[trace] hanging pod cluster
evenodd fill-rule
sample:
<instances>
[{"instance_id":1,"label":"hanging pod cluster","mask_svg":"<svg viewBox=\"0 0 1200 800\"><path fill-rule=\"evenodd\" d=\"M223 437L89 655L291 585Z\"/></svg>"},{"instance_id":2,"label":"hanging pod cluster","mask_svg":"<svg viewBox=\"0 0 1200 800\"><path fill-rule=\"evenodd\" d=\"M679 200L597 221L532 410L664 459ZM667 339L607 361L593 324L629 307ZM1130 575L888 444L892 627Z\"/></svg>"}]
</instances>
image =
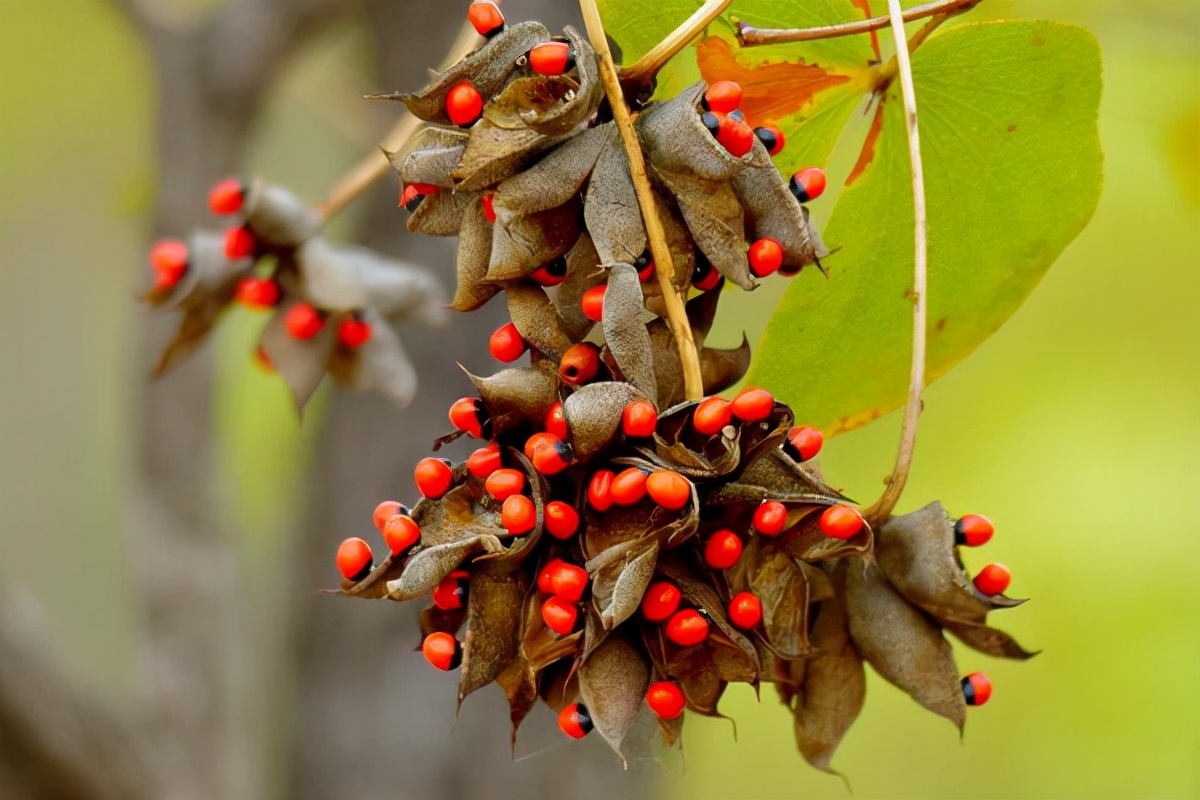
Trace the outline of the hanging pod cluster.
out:
<instances>
[{"instance_id":1,"label":"hanging pod cluster","mask_svg":"<svg viewBox=\"0 0 1200 800\"><path fill-rule=\"evenodd\" d=\"M1020 603L1004 596L1008 570L991 564L973 581L959 558L959 547L981 545L993 535L990 522L973 514L953 521L937 503L873 528L844 496L826 484L813 463L823 439L762 388L746 388L729 401L714 395L739 381L749 365L748 345L726 351L705 346L725 280L747 289L773 270L797 271L825 254L801 202L820 192L824 177L809 169L785 182L769 161L783 140L776 130L751 128L738 109L736 86L698 86L638 110L635 127L649 167L674 268L673 291L691 294L685 310L699 353L706 398L686 400L681 360L666 322L630 169L600 86L596 54L572 29L556 38L537 22L508 25L492 3L476 2L470 17L488 41L416 94L392 94L430 124L392 157L412 231L460 237L454 307L467 312L502 294L512 318L489 342L493 355L508 363L528 353L529 364L473 379L478 394L452 404L448 439L473 436L481 446L462 464L430 456L413 473L421 498L411 507L387 500L373 514L387 551L378 561L365 539L347 539L337 551L343 594L367 599L432 600L420 616L422 652L432 665L459 672L458 701L494 681L509 698L513 733L540 698L558 713L562 731L578 739L594 729L626 760L657 734L667 746L679 745L685 711L713 717L728 683L772 684L794 715L797 743L804 757L823 770L863 704L864 661L922 705L962 727L966 706L986 702L991 686L981 673L960 677L945 632L990 655L1021 659L1032 655L987 623L988 612Z\"/></svg>"}]
</instances>

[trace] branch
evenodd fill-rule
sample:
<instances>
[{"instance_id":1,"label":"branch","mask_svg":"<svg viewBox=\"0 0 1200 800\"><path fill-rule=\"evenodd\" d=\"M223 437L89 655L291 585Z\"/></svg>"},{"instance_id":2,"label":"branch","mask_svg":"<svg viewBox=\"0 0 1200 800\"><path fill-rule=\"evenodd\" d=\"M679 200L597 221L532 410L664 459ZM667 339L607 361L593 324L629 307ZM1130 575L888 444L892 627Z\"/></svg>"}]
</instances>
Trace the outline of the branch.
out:
<instances>
[{"instance_id":1,"label":"branch","mask_svg":"<svg viewBox=\"0 0 1200 800\"><path fill-rule=\"evenodd\" d=\"M710 0L635 63L621 70L620 75L622 82L632 84L641 84L653 78L669 60L703 31L706 26L719 16L732 4L733 0Z\"/></svg>"},{"instance_id":2,"label":"branch","mask_svg":"<svg viewBox=\"0 0 1200 800\"><path fill-rule=\"evenodd\" d=\"M602 82L629 161L630 172L643 218L667 315L667 322L678 348L684 377L685 391L688 400L700 400L704 393L699 358L682 298L673 283L675 269L658 213L644 158L628 107L625 102L618 75L598 8L595 0L579 0L589 38L598 56Z\"/></svg>"},{"instance_id":3,"label":"branch","mask_svg":"<svg viewBox=\"0 0 1200 800\"><path fill-rule=\"evenodd\" d=\"M892 16L886 15L853 22L802 29L774 29L758 28L739 22L736 27L739 41L743 47L772 44L790 43L826 39L866 33L892 25ZM978 5L983 0L937 0L919 6L915 6L901 13L902 23L937 15L947 16L966 12Z\"/></svg>"},{"instance_id":4,"label":"branch","mask_svg":"<svg viewBox=\"0 0 1200 800\"><path fill-rule=\"evenodd\" d=\"M887 520L899 499L907 482L914 451L925 377L927 298L927 214L922 161L920 149L916 98L900 0L889 0L890 22L897 49L896 57L902 89L911 163L915 226L915 245L913 333L912 358L909 389L896 461L883 494L864 514L872 525L877 525Z\"/></svg>"}]
</instances>

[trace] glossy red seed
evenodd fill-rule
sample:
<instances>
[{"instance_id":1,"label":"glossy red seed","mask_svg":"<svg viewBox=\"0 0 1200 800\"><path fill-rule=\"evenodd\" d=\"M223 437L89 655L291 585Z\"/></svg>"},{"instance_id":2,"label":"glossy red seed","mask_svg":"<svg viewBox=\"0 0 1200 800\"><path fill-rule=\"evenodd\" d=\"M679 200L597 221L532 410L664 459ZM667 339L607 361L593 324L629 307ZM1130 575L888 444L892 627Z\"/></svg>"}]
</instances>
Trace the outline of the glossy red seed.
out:
<instances>
[{"instance_id":1,"label":"glossy red seed","mask_svg":"<svg viewBox=\"0 0 1200 800\"><path fill-rule=\"evenodd\" d=\"M739 537L730 530L720 530L710 536L705 544L704 553L705 562L714 569L729 569L737 563L743 553L743 546Z\"/></svg>"},{"instance_id":2,"label":"glossy red seed","mask_svg":"<svg viewBox=\"0 0 1200 800\"><path fill-rule=\"evenodd\" d=\"M284 319L284 327L293 338L304 341L311 340L323 329L325 322L322 314L310 304L301 302L291 307L287 312Z\"/></svg>"},{"instance_id":3,"label":"glossy red seed","mask_svg":"<svg viewBox=\"0 0 1200 800\"><path fill-rule=\"evenodd\" d=\"M487 0L478 0L470 5L468 11L468 21L481 36L492 36L503 28L505 23L503 14L494 2Z\"/></svg>"},{"instance_id":4,"label":"glossy red seed","mask_svg":"<svg viewBox=\"0 0 1200 800\"><path fill-rule=\"evenodd\" d=\"M546 415L543 426L546 432L564 441L569 440L569 428L566 420L564 407L561 402L556 401L551 406Z\"/></svg>"},{"instance_id":5,"label":"glossy red seed","mask_svg":"<svg viewBox=\"0 0 1200 800\"><path fill-rule=\"evenodd\" d=\"M481 399L474 397L464 397L454 402L448 412L449 421L457 430L461 430L476 438L486 438L483 431L486 415Z\"/></svg>"},{"instance_id":6,"label":"glossy red seed","mask_svg":"<svg viewBox=\"0 0 1200 800\"><path fill-rule=\"evenodd\" d=\"M740 592L731 599L728 608L728 615L731 622L736 626L743 629L751 629L757 626L761 620L763 615L762 604L759 598L750 592Z\"/></svg>"},{"instance_id":7,"label":"glossy red seed","mask_svg":"<svg viewBox=\"0 0 1200 800\"><path fill-rule=\"evenodd\" d=\"M687 479L675 472L668 470L658 470L650 475L646 480L646 489L652 500L662 507L671 510L679 510L685 507L691 498L692 485Z\"/></svg>"},{"instance_id":8,"label":"glossy red seed","mask_svg":"<svg viewBox=\"0 0 1200 800\"><path fill-rule=\"evenodd\" d=\"M807 426L792 428L788 435L789 442L798 453L800 461L807 461L817 456L823 445L823 434L817 429Z\"/></svg>"},{"instance_id":9,"label":"glossy red seed","mask_svg":"<svg viewBox=\"0 0 1200 800\"><path fill-rule=\"evenodd\" d=\"M990 520L980 515L968 514L957 521L955 525L955 538L957 544L973 547L980 546L988 542L994 534L994 528Z\"/></svg>"},{"instance_id":10,"label":"glossy red seed","mask_svg":"<svg viewBox=\"0 0 1200 800\"><path fill-rule=\"evenodd\" d=\"M570 539L578 530L580 521L579 513L575 508L565 502L555 500L545 505L544 512L544 526L547 533L556 538L562 540Z\"/></svg>"},{"instance_id":11,"label":"glossy red seed","mask_svg":"<svg viewBox=\"0 0 1200 800\"><path fill-rule=\"evenodd\" d=\"M452 634L444 632L435 632L429 634L422 643L422 652L427 661L436 668L445 671L454 670L461 662L461 645Z\"/></svg>"},{"instance_id":12,"label":"glossy red seed","mask_svg":"<svg viewBox=\"0 0 1200 800\"><path fill-rule=\"evenodd\" d=\"M741 85L733 81L718 81L708 86L704 96L708 109L718 114L727 114L739 108L743 97L743 91Z\"/></svg>"},{"instance_id":13,"label":"glossy red seed","mask_svg":"<svg viewBox=\"0 0 1200 800\"><path fill-rule=\"evenodd\" d=\"M498 445L493 443L478 449L469 456L466 463L468 473L478 479L483 480L502 467L502 455Z\"/></svg>"},{"instance_id":14,"label":"glossy red seed","mask_svg":"<svg viewBox=\"0 0 1200 800\"><path fill-rule=\"evenodd\" d=\"M728 116L721 120L716 140L732 155L737 158L743 157L752 150L755 139L754 131L744 120L740 120L732 116Z\"/></svg>"},{"instance_id":15,"label":"glossy red seed","mask_svg":"<svg viewBox=\"0 0 1200 800\"><path fill-rule=\"evenodd\" d=\"M240 180L233 178L228 178L217 183L210 192L208 199L209 207L214 214L221 215L235 214L241 210L244 200L244 190Z\"/></svg>"},{"instance_id":16,"label":"glossy red seed","mask_svg":"<svg viewBox=\"0 0 1200 800\"><path fill-rule=\"evenodd\" d=\"M564 353L559 368L559 375L563 382L573 386L581 386L591 381L597 375L600 366L599 351L596 345L589 342L583 342L572 346Z\"/></svg>"},{"instance_id":17,"label":"glossy red seed","mask_svg":"<svg viewBox=\"0 0 1200 800\"><path fill-rule=\"evenodd\" d=\"M545 443L553 443L560 438L547 431L536 433L529 437L524 446L524 454L531 462L538 447Z\"/></svg>"},{"instance_id":18,"label":"glossy red seed","mask_svg":"<svg viewBox=\"0 0 1200 800\"><path fill-rule=\"evenodd\" d=\"M823 170L814 167L801 170L793 175L789 182L789 188L794 196L802 203L815 199L823 193L826 187L826 176Z\"/></svg>"},{"instance_id":19,"label":"glossy red seed","mask_svg":"<svg viewBox=\"0 0 1200 800\"><path fill-rule=\"evenodd\" d=\"M569 467L573 459L573 454L571 446L554 437L540 442L534 446L533 465L539 474L547 476L554 476Z\"/></svg>"},{"instance_id":20,"label":"glossy red seed","mask_svg":"<svg viewBox=\"0 0 1200 800\"><path fill-rule=\"evenodd\" d=\"M553 593L550 581L555 569L560 565L566 563L560 558L554 558L545 564L539 573L537 579L537 584L538 590L544 594L549 595Z\"/></svg>"},{"instance_id":21,"label":"glossy red seed","mask_svg":"<svg viewBox=\"0 0 1200 800\"><path fill-rule=\"evenodd\" d=\"M240 303L248 308L257 310L273 308L280 301L281 293L279 285L272 279L265 279L254 277L247 277L238 282L235 292L235 299Z\"/></svg>"},{"instance_id":22,"label":"glossy red seed","mask_svg":"<svg viewBox=\"0 0 1200 800\"><path fill-rule=\"evenodd\" d=\"M715 435L732 422L732 412L729 402L719 397L711 397L703 400L693 409L692 426L697 432L707 436Z\"/></svg>"},{"instance_id":23,"label":"glossy red seed","mask_svg":"<svg viewBox=\"0 0 1200 800\"><path fill-rule=\"evenodd\" d=\"M701 291L711 291L721 285L722 277L719 271L701 254L697 252L696 259L696 264L693 271L692 282L693 287Z\"/></svg>"},{"instance_id":24,"label":"glossy red seed","mask_svg":"<svg viewBox=\"0 0 1200 800\"><path fill-rule=\"evenodd\" d=\"M393 555L399 555L409 549L419 541L421 536L421 529L414 520L405 514L398 513L387 519L382 533L385 541Z\"/></svg>"},{"instance_id":25,"label":"glossy red seed","mask_svg":"<svg viewBox=\"0 0 1200 800\"><path fill-rule=\"evenodd\" d=\"M769 418L774 409L775 403L774 399L770 392L759 388L746 388L739 392L731 402L729 408L732 415L745 422L757 422Z\"/></svg>"},{"instance_id":26,"label":"glossy red seed","mask_svg":"<svg viewBox=\"0 0 1200 800\"><path fill-rule=\"evenodd\" d=\"M864 522L858 511L850 506L839 504L827 508L821 515L818 521L819 528L826 535L832 538L847 540L855 536L862 529Z\"/></svg>"},{"instance_id":27,"label":"glossy red seed","mask_svg":"<svg viewBox=\"0 0 1200 800\"><path fill-rule=\"evenodd\" d=\"M575 59L573 50L567 43L552 41L540 44L531 49L528 54L529 64L532 70L538 74L551 77L560 75L571 70L574 66Z\"/></svg>"},{"instance_id":28,"label":"glossy red seed","mask_svg":"<svg viewBox=\"0 0 1200 800\"><path fill-rule=\"evenodd\" d=\"M555 566L550 576L551 593L555 596L575 604L581 600L588 586L589 578L587 571L576 565L563 562Z\"/></svg>"},{"instance_id":29,"label":"glossy red seed","mask_svg":"<svg viewBox=\"0 0 1200 800\"><path fill-rule=\"evenodd\" d=\"M226 257L231 260L236 260L253 255L257 245L254 235L246 227L237 227L226 230L224 241L224 252Z\"/></svg>"},{"instance_id":30,"label":"glossy red seed","mask_svg":"<svg viewBox=\"0 0 1200 800\"><path fill-rule=\"evenodd\" d=\"M750 271L757 277L763 278L775 273L782 266L784 254L782 246L777 240L769 238L757 239L749 248L747 254Z\"/></svg>"},{"instance_id":31,"label":"glossy red seed","mask_svg":"<svg viewBox=\"0 0 1200 800\"><path fill-rule=\"evenodd\" d=\"M670 720L678 718L684 711L686 704L683 692L676 683L669 681L661 681L650 684L646 694L646 701L651 710L660 718Z\"/></svg>"},{"instance_id":32,"label":"glossy red seed","mask_svg":"<svg viewBox=\"0 0 1200 800\"><path fill-rule=\"evenodd\" d=\"M345 540L339 545L336 556L337 567L342 576L348 580L353 581L361 580L370 572L373 565L373 557L370 546L366 541L356 536Z\"/></svg>"},{"instance_id":33,"label":"glossy red seed","mask_svg":"<svg viewBox=\"0 0 1200 800\"><path fill-rule=\"evenodd\" d=\"M640 281L644 283L649 282L656 276L656 267L651 254L647 250L635 261L634 266L638 271Z\"/></svg>"},{"instance_id":34,"label":"glossy red seed","mask_svg":"<svg viewBox=\"0 0 1200 800\"><path fill-rule=\"evenodd\" d=\"M568 267L565 256L560 256L530 274L530 278L542 286L558 286L566 280Z\"/></svg>"},{"instance_id":35,"label":"glossy red seed","mask_svg":"<svg viewBox=\"0 0 1200 800\"><path fill-rule=\"evenodd\" d=\"M785 528L787 517L787 509L780 501L768 500L760 504L755 510L752 523L755 532L765 536L772 537L780 535Z\"/></svg>"},{"instance_id":36,"label":"glossy red seed","mask_svg":"<svg viewBox=\"0 0 1200 800\"><path fill-rule=\"evenodd\" d=\"M965 703L970 706L982 706L989 700L992 693L992 684L984 672L973 672L964 677L961 682Z\"/></svg>"},{"instance_id":37,"label":"glossy red seed","mask_svg":"<svg viewBox=\"0 0 1200 800\"><path fill-rule=\"evenodd\" d=\"M485 218L489 223L495 223L497 217L494 205L495 191L488 191L483 194L482 199L482 211Z\"/></svg>"},{"instance_id":38,"label":"glossy red seed","mask_svg":"<svg viewBox=\"0 0 1200 800\"><path fill-rule=\"evenodd\" d=\"M377 505L373 512L373 522L376 528L382 533L388 519L397 514L408 513L406 507L402 504L396 501L384 501Z\"/></svg>"},{"instance_id":39,"label":"glossy red seed","mask_svg":"<svg viewBox=\"0 0 1200 800\"><path fill-rule=\"evenodd\" d=\"M785 145L785 138L783 133L778 127L771 125L766 125L754 129L755 135L763 144L769 154L773 156L781 152Z\"/></svg>"},{"instance_id":40,"label":"glossy red seed","mask_svg":"<svg viewBox=\"0 0 1200 800\"><path fill-rule=\"evenodd\" d=\"M642 469L635 467L630 467L615 476L610 487L610 496L615 504L623 506L633 505L641 501L646 495L647 491L646 487L647 475Z\"/></svg>"},{"instance_id":41,"label":"glossy red seed","mask_svg":"<svg viewBox=\"0 0 1200 800\"><path fill-rule=\"evenodd\" d=\"M339 344L345 348L353 350L362 346L368 342L372 335L372 329L370 324L363 320L351 317L341 321L338 328L337 335Z\"/></svg>"},{"instance_id":42,"label":"glossy red seed","mask_svg":"<svg viewBox=\"0 0 1200 800\"><path fill-rule=\"evenodd\" d=\"M587 490L587 501L596 510L603 513L609 510L613 504L611 493L611 488L615 475L611 470L600 470L593 475L589 482Z\"/></svg>"},{"instance_id":43,"label":"glossy red seed","mask_svg":"<svg viewBox=\"0 0 1200 800\"><path fill-rule=\"evenodd\" d=\"M188 259L188 248L183 242L176 240L163 240L156 243L150 250L150 263L155 275L155 287L160 290L170 289L176 285L186 272Z\"/></svg>"},{"instance_id":44,"label":"glossy red seed","mask_svg":"<svg viewBox=\"0 0 1200 800\"><path fill-rule=\"evenodd\" d=\"M452 87L446 95L445 108L447 116L453 124L463 127L469 127L479 119L483 106L483 98L477 89L468 81L463 81Z\"/></svg>"},{"instance_id":45,"label":"glossy red seed","mask_svg":"<svg viewBox=\"0 0 1200 800\"><path fill-rule=\"evenodd\" d=\"M414 477L417 488L425 498L436 499L444 495L451 488L453 481L453 472L449 464L440 458L428 457L419 461L414 469Z\"/></svg>"},{"instance_id":46,"label":"glossy red seed","mask_svg":"<svg viewBox=\"0 0 1200 800\"><path fill-rule=\"evenodd\" d=\"M645 438L654 435L658 420L656 408L650 401L645 399L631 401L624 409L622 415L622 431L626 436L636 438Z\"/></svg>"},{"instance_id":47,"label":"glossy red seed","mask_svg":"<svg viewBox=\"0 0 1200 800\"><path fill-rule=\"evenodd\" d=\"M489 339L489 351L494 358L505 363L510 363L516 360L525 353L527 347L526 343L514 324L510 322L495 330Z\"/></svg>"},{"instance_id":48,"label":"glossy red seed","mask_svg":"<svg viewBox=\"0 0 1200 800\"><path fill-rule=\"evenodd\" d=\"M560 636L565 636L572 633L578 620L578 609L576 605L555 595L544 600L541 609L541 615L546 627Z\"/></svg>"},{"instance_id":49,"label":"glossy red seed","mask_svg":"<svg viewBox=\"0 0 1200 800\"><path fill-rule=\"evenodd\" d=\"M593 728L593 723L586 707L578 703L574 703L562 709L558 716L558 725L563 732L575 739L584 738Z\"/></svg>"},{"instance_id":50,"label":"glossy red seed","mask_svg":"<svg viewBox=\"0 0 1200 800\"><path fill-rule=\"evenodd\" d=\"M454 571L444 578L434 589L432 593L432 599L434 606L441 610L456 610L464 607L468 586L468 573L464 571Z\"/></svg>"},{"instance_id":51,"label":"glossy red seed","mask_svg":"<svg viewBox=\"0 0 1200 800\"><path fill-rule=\"evenodd\" d=\"M491 473L485 480L485 489L494 499L501 502L514 495L520 494L524 489L526 482L525 474L519 470L508 468L501 468Z\"/></svg>"},{"instance_id":52,"label":"glossy red seed","mask_svg":"<svg viewBox=\"0 0 1200 800\"><path fill-rule=\"evenodd\" d=\"M987 596L1001 595L1008 587L1011 581L1011 573L1007 567L998 563L993 563L985 566L974 579L973 583L979 592Z\"/></svg>"},{"instance_id":53,"label":"glossy red seed","mask_svg":"<svg viewBox=\"0 0 1200 800\"><path fill-rule=\"evenodd\" d=\"M511 536L519 536L531 532L537 526L537 513L535 504L530 498L523 495L513 495L504 500L501 510L501 524Z\"/></svg>"},{"instance_id":54,"label":"glossy red seed","mask_svg":"<svg viewBox=\"0 0 1200 800\"><path fill-rule=\"evenodd\" d=\"M607 288L607 284L600 284L585 291L581 299L581 307L583 315L588 319L594 322L601 322L603 311L603 303Z\"/></svg>"},{"instance_id":55,"label":"glossy red seed","mask_svg":"<svg viewBox=\"0 0 1200 800\"><path fill-rule=\"evenodd\" d=\"M665 632L668 639L681 646L686 647L700 644L706 640L709 632L709 621L695 609L685 609L675 613L667 623Z\"/></svg>"},{"instance_id":56,"label":"glossy red seed","mask_svg":"<svg viewBox=\"0 0 1200 800\"><path fill-rule=\"evenodd\" d=\"M640 606L642 614L650 622L661 622L672 616L678 609L682 599L681 593L677 586L667 581L657 581L649 586L643 596Z\"/></svg>"}]
</instances>

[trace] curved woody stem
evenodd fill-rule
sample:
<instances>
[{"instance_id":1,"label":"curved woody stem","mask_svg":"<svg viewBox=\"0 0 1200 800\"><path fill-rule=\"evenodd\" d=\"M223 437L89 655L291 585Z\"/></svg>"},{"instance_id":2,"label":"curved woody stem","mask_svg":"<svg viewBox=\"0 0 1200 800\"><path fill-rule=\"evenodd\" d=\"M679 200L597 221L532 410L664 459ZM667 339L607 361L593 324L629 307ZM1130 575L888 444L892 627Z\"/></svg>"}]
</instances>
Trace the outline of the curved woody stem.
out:
<instances>
[{"instance_id":1,"label":"curved woody stem","mask_svg":"<svg viewBox=\"0 0 1200 800\"><path fill-rule=\"evenodd\" d=\"M737 22L737 32L740 43L745 47L761 45L800 42L832 38L867 33L887 27L893 23L890 14L852 22L801 29L772 29L760 28ZM947 17L968 11L978 5L983 0L937 0L902 11L902 23L933 16Z\"/></svg>"},{"instance_id":2,"label":"curved woody stem","mask_svg":"<svg viewBox=\"0 0 1200 800\"><path fill-rule=\"evenodd\" d=\"M718 17L732 4L733 0L709 0L705 4L654 47L633 64L620 70L621 81L636 83L647 80L657 74L668 61L701 33L705 27Z\"/></svg>"}]
</instances>

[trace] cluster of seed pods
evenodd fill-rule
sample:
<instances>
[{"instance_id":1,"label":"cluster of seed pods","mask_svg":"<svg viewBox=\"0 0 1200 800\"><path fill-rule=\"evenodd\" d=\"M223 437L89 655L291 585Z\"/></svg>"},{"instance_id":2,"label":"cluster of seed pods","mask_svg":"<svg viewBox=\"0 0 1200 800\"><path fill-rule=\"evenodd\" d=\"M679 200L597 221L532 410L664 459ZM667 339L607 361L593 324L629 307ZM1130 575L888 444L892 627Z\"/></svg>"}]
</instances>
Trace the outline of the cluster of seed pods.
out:
<instances>
[{"instance_id":1,"label":"cluster of seed pods","mask_svg":"<svg viewBox=\"0 0 1200 800\"><path fill-rule=\"evenodd\" d=\"M595 53L571 28L557 38L536 22L508 25L493 2L474 2L469 17L487 42L415 94L393 94L430 125L392 157L410 230L459 238L455 308L467 312L502 294L512 319L490 336L489 350L499 362L529 361L473 380L478 392L451 405L446 442L466 435L481 444L462 464L430 456L414 468L418 502L383 501L373 514L387 553L377 561L367 540L348 538L336 553L343 594L369 599L432 599L420 616L422 651L433 667L459 671L459 700L494 681L508 697L514 732L539 699L556 711L563 732L578 739L594 729L624 758L656 731L668 747L679 744L685 711L714 717L728 683L773 684L794 716L798 749L823 770L861 707L865 691L864 662L927 708L962 726L966 706L986 703L991 686L981 673L959 676L945 631L984 653L1017 659L1032 655L987 622L988 612L1021 603L1005 596L1009 571L992 563L971 580L958 554L991 538L991 523L972 514L955 521L937 503L871 527L850 500L825 483L814 462L824 440L763 388L745 388L728 400L717 395L740 380L749 364L749 345L725 351L706 345L725 281L749 290L773 271L796 272L826 253L802 203L823 190L824 173L806 169L785 182L769 161L784 140L771 126L751 127L740 112L740 88L731 83L693 86L675 97L638 107L636 120L674 267L672 290L690 296L685 310L699 354L706 398L686 400L680 358L668 326L628 163L601 90Z\"/></svg>"}]
</instances>

